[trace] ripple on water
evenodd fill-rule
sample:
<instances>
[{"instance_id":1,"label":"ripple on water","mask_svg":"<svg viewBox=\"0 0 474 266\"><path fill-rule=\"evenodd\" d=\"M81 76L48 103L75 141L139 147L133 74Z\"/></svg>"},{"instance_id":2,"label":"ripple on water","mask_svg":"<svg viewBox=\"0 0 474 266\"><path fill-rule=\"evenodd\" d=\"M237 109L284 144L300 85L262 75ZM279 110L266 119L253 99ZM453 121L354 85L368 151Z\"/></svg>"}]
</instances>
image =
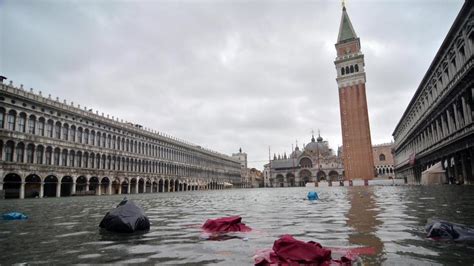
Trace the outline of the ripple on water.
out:
<instances>
[{"instance_id":1,"label":"ripple on water","mask_svg":"<svg viewBox=\"0 0 474 266\"><path fill-rule=\"evenodd\" d=\"M68 237L84 235L88 234L92 234L94 232L88 231L82 231L78 232L70 233L58 235L54 236L57 238L64 238Z\"/></svg>"},{"instance_id":2,"label":"ripple on water","mask_svg":"<svg viewBox=\"0 0 474 266\"><path fill-rule=\"evenodd\" d=\"M152 223L150 231L138 234L117 234L99 231L98 225L105 214L121 200L123 196L66 198L22 201L18 200L0 201L0 212L14 207L28 214L31 219L25 223L0 223L0 235L3 247L0 256L2 264L28 263L36 264L48 258L46 263L61 264L100 263L199 264L252 265L252 257L257 249L270 248L281 234L294 234L298 239L317 241L326 246L351 247L374 247L376 254L362 257L369 264L447 264L451 261L461 264L472 264L471 255L474 251L470 246L441 243L426 239L424 229L426 219L436 215L442 219L468 224L474 221L474 187L463 186L399 187L356 187L251 189L157 194L137 194L127 196L144 208ZM200 240L201 225L208 219L227 215L242 215L244 223L255 229L244 237L221 241ZM309 190L316 190L322 199L311 204L304 199Z\"/></svg>"}]
</instances>

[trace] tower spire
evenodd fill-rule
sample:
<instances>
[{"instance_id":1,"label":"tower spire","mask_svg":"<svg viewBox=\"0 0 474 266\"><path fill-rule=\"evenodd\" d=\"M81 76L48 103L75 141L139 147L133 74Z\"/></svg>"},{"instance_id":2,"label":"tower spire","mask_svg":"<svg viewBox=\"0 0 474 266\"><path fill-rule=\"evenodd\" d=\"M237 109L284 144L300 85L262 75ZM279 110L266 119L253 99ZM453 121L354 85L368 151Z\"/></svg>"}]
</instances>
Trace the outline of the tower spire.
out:
<instances>
[{"instance_id":1,"label":"tower spire","mask_svg":"<svg viewBox=\"0 0 474 266\"><path fill-rule=\"evenodd\" d=\"M343 42L341 41L349 40L357 38L357 36L355 32L349 17L347 13L344 0L342 0L342 14L339 32L338 37L338 43Z\"/></svg>"}]
</instances>

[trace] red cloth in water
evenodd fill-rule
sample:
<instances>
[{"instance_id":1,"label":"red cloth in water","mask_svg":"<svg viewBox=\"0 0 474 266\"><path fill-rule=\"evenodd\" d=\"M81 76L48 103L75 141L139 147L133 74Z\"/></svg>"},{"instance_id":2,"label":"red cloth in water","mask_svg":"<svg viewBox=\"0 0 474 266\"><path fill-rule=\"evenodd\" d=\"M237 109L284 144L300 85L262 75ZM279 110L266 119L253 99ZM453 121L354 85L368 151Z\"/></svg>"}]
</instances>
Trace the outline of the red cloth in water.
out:
<instances>
[{"instance_id":1,"label":"red cloth in water","mask_svg":"<svg viewBox=\"0 0 474 266\"><path fill-rule=\"evenodd\" d=\"M303 264L310 265L351 265L351 260L345 257L341 257L341 260L332 260L331 255L331 250L324 248L318 243L312 241L306 242L297 240L290 235L284 235L274 242L273 248L271 251L267 250L262 250L254 257L255 261L255 265L299 265Z\"/></svg>"},{"instance_id":2,"label":"red cloth in water","mask_svg":"<svg viewBox=\"0 0 474 266\"><path fill-rule=\"evenodd\" d=\"M251 228L247 226L243 223L241 223L241 219L243 219L239 216L232 216L228 217L224 217L215 219L208 219L204 224L202 227L206 232L214 233L235 232L246 232L251 231Z\"/></svg>"}]
</instances>

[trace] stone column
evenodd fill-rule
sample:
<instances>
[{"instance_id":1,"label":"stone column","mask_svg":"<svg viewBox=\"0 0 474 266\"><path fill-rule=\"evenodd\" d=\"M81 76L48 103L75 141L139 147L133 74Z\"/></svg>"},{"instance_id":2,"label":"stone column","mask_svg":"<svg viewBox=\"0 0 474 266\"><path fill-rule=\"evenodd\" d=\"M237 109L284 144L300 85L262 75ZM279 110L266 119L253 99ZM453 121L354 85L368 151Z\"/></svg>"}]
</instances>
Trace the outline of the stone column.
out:
<instances>
[{"instance_id":1,"label":"stone column","mask_svg":"<svg viewBox=\"0 0 474 266\"><path fill-rule=\"evenodd\" d=\"M62 182L58 181L56 189L56 197L60 197L61 193L61 183Z\"/></svg>"},{"instance_id":2,"label":"stone column","mask_svg":"<svg viewBox=\"0 0 474 266\"><path fill-rule=\"evenodd\" d=\"M100 196L101 196L101 184L99 181L97 188L97 195Z\"/></svg>"},{"instance_id":3,"label":"stone column","mask_svg":"<svg viewBox=\"0 0 474 266\"><path fill-rule=\"evenodd\" d=\"M448 135L454 131L454 129L452 123L450 114L450 110L448 110L450 109L446 110L447 118L447 123L448 127L447 130L448 128L447 132L448 134L446 135Z\"/></svg>"},{"instance_id":4,"label":"stone column","mask_svg":"<svg viewBox=\"0 0 474 266\"><path fill-rule=\"evenodd\" d=\"M461 123L459 115L458 109L455 102L454 104L453 102L453 109L455 121L455 126L456 130L460 128L461 127Z\"/></svg>"},{"instance_id":5,"label":"stone column","mask_svg":"<svg viewBox=\"0 0 474 266\"><path fill-rule=\"evenodd\" d=\"M469 150L471 165L471 169L469 183L471 184L473 183L474 175L474 148L470 148Z\"/></svg>"},{"instance_id":6,"label":"stone column","mask_svg":"<svg viewBox=\"0 0 474 266\"><path fill-rule=\"evenodd\" d=\"M86 182L86 186L85 191L88 192L89 190L90 183L88 182Z\"/></svg>"},{"instance_id":7,"label":"stone column","mask_svg":"<svg viewBox=\"0 0 474 266\"><path fill-rule=\"evenodd\" d=\"M44 196L44 182L41 182L40 185L40 189L39 198L43 198Z\"/></svg>"},{"instance_id":8,"label":"stone column","mask_svg":"<svg viewBox=\"0 0 474 266\"><path fill-rule=\"evenodd\" d=\"M463 115L465 120L465 124L469 124L470 122L469 116L468 107L466 103L465 98L464 96L461 96L461 103Z\"/></svg>"},{"instance_id":9,"label":"stone column","mask_svg":"<svg viewBox=\"0 0 474 266\"><path fill-rule=\"evenodd\" d=\"M4 183L0 182L0 190L3 190L3 184Z\"/></svg>"},{"instance_id":10,"label":"stone column","mask_svg":"<svg viewBox=\"0 0 474 266\"><path fill-rule=\"evenodd\" d=\"M121 195L122 193L122 185L120 182L119 185L118 194Z\"/></svg>"},{"instance_id":11,"label":"stone column","mask_svg":"<svg viewBox=\"0 0 474 266\"><path fill-rule=\"evenodd\" d=\"M20 199L24 199L25 195L25 182L21 182L20 191Z\"/></svg>"},{"instance_id":12,"label":"stone column","mask_svg":"<svg viewBox=\"0 0 474 266\"><path fill-rule=\"evenodd\" d=\"M127 193L127 194L131 194L131 190L130 192L131 187L130 182L126 183L128 184Z\"/></svg>"},{"instance_id":13,"label":"stone column","mask_svg":"<svg viewBox=\"0 0 474 266\"><path fill-rule=\"evenodd\" d=\"M112 182L109 182L107 189L107 195L112 195Z\"/></svg>"},{"instance_id":14,"label":"stone column","mask_svg":"<svg viewBox=\"0 0 474 266\"><path fill-rule=\"evenodd\" d=\"M467 177L467 165L466 161L467 153L461 152L460 155L461 166L462 180L463 183L466 183Z\"/></svg>"},{"instance_id":15,"label":"stone column","mask_svg":"<svg viewBox=\"0 0 474 266\"><path fill-rule=\"evenodd\" d=\"M139 192L139 181L138 178L135 186L135 193L138 194Z\"/></svg>"},{"instance_id":16,"label":"stone column","mask_svg":"<svg viewBox=\"0 0 474 266\"><path fill-rule=\"evenodd\" d=\"M73 181L72 186L71 195L76 193L76 183L77 182Z\"/></svg>"},{"instance_id":17,"label":"stone column","mask_svg":"<svg viewBox=\"0 0 474 266\"><path fill-rule=\"evenodd\" d=\"M459 173L458 166L459 162L458 158L458 154L455 154L453 155L454 159L454 163L453 167L454 172L454 176L456 180L456 181L460 181L459 178Z\"/></svg>"}]
</instances>

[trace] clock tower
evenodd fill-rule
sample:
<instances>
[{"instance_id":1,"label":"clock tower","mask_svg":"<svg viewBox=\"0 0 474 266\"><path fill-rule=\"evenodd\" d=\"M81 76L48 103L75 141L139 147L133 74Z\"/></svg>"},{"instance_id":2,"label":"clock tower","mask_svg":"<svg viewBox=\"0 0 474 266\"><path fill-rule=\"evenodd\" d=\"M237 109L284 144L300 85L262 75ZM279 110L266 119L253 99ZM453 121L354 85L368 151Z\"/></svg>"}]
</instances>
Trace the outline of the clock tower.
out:
<instances>
[{"instance_id":1,"label":"clock tower","mask_svg":"<svg viewBox=\"0 0 474 266\"><path fill-rule=\"evenodd\" d=\"M364 68L364 56L361 50L360 41L355 32L343 3L342 14L337 42L335 45L337 52L337 56L334 63L337 71L337 76L336 80L338 85L340 106L341 123L343 144L343 160L346 180L359 179L372 179L374 176L374 165L372 153L372 148L365 87L366 80L366 76Z\"/></svg>"}]
</instances>

